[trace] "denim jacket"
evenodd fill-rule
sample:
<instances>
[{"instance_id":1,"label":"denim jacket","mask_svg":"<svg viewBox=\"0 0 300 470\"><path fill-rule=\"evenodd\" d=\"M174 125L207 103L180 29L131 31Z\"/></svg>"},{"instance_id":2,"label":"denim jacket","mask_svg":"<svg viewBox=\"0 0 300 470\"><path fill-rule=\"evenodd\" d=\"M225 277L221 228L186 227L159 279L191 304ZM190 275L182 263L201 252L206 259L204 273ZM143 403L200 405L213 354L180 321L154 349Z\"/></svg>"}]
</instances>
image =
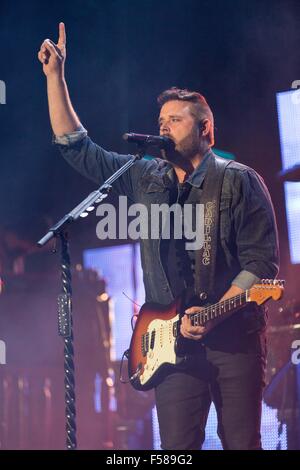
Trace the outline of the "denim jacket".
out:
<instances>
[{"instance_id":1,"label":"denim jacket","mask_svg":"<svg viewBox=\"0 0 300 470\"><path fill-rule=\"evenodd\" d=\"M271 199L263 180L253 169L233 161L226 169L221 192L219 241L217 254L216 295L215 302L219 299L233 283L246 290L261 278L275 278L278 272L279 258L277 228ZM133 202L143 203L149 210L151 204L169 203L170 188L177 183L172 166L162 159L147 160L143 159L138 161L114 183L113 188L120 195L125 195ZM85 129L55 139L54 141L69 164L83 175L100 185L131 158L131 155L123 155L105 150L93 142L86 134ZM146 301L169 304L177 293L172 292L162 265L160 253L160 239L148 239L140 240ZM201 163L187 179L187 184L191 185L190 193L193 200L200 203L203 184L209 161L215 154L209 149Z\"/></svg>"}]
</instances>

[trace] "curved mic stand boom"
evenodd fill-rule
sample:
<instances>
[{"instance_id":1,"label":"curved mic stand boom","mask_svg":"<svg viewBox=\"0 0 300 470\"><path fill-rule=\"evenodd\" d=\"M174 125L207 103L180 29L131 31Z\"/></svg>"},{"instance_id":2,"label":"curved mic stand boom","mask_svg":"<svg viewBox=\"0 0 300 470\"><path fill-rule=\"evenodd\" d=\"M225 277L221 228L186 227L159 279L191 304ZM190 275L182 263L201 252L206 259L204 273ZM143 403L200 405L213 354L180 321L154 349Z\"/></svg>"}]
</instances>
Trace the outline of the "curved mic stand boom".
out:
<instances>
[{"instance_id":1,"label":"curved mic stand boom","mask_svg":"<svg viewBox=\"0 0 300 470\"><path fill-rule=\"evenodd\" d=\"M58 334L63 337L64 342L65 406L66 430L66 447L69 451L77 448L76 429L75 383L74 374L74 359L72 317L72 291L71 266L69 250L69 244L66 229L67 225L75 221L80 217L86 217L94 208L95 204L102 202L107 196L112 187L112 184L138 160L144 157L145 151L145 145L139 145L136 155L135 155L100 186L99 189L92 192L79 204L71 211L50 228L46 235L38 241L38 245L42 247L54 237L59 237L61 241L61 262L62 284L62 292L58 297Z\"/></svg>"}]
</instances>

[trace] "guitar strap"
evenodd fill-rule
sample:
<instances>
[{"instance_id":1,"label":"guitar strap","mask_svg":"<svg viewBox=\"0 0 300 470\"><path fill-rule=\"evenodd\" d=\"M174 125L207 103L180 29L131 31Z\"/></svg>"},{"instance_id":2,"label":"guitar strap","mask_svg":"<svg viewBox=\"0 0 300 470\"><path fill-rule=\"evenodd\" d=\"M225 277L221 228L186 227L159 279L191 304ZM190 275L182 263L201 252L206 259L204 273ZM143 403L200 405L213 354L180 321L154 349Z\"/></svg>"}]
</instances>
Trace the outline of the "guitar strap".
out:
<instances>
[{"instance_id":1,"label":"guitar strap","mask_svg":"<svg viewBox=\"0 0 300 470\"><path fill-rule=\"evenodd\" d=\"M208 301L213 294L214 289L218 240L220 217L220 203L223 179L226 167L233 161L214 156L210 161L204 181L203 186L203 190L199 202L204 205L204 243L203 247L195 252L195 294L199 297L201 301Z\"/></svg>"}]
</instances>

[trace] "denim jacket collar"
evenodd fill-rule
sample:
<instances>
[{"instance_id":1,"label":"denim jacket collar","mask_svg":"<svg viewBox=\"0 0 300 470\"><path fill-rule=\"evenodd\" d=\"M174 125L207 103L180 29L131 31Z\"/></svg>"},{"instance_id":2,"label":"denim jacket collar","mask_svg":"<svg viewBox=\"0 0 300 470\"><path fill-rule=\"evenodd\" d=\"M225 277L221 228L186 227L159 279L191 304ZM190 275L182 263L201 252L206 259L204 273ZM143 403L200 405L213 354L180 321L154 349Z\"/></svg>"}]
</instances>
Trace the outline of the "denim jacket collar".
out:
<instances>
[{"instance_id":1,"label":"denim jacket collar","mask_svg":"<svg viewBox=\"0 0 300 470\"><path fill-rule=\"evenodd\" d=\"M214 154L210 148L204 155L203 159L200 164L196 167L192 174L190 175L186 181L186 183L188 183L192 186L197 187L195 188L200 188L204 180L207 170L211 158L214 158ZM171 167L166 173L170 180L174 183L175 179L175 172L173 167Z\"/></svg>"},{"instance_id":2,"label":"denim jacket collar","mask_svg":"<svg viewBox=\"0 0 300 470\"><path fill-rule=\"evenodd\" d=\"M176 176L175 171L172 165L164 160L159 160L159 167L149 174L143 177L143 182L147 187L147 192L151 192L164 191L173 187L176 182ZM185 182L196 188L200 188L201 187L205 177L209 163L214 156L214 154L210 148L204 155L203 159L199 165L195 169Z\"/></svg>"}]
</instances>

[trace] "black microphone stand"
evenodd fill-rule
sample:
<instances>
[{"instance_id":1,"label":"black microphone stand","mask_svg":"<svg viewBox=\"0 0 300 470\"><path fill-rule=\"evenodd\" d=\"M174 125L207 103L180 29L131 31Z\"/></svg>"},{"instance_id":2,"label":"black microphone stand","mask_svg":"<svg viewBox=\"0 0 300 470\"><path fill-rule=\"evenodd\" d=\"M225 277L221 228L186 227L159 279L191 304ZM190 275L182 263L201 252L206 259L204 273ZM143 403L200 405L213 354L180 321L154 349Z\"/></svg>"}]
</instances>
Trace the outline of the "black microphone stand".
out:
<instances>
[{"instance_id":1,"label":"black microphone stand","mask_svg":"<svg viewBox=\"0 0 300 470\"><path fill-rule=\"evenodd\" d=\"M77 449L76 428L75 384L74 363L73 334L72 305L72 287L71 266L68 236L66 229L69 224L77 220L80 216L85 217L94 209L94 205L99 203L108 196L109 191L112 189L112 184L124 173L145 155L145 145L139 144L135 155L109 178L96 190L91 193L70 212L49 229L45 236L38 241L38 245L41 247L55 237L59 237L61 242L61 264L62 286L62 292L58 297L58 334L63 337L64 343L64 372L65 402L66 434L66 449L73 450Z\"/></svg>"}]
</instances>

